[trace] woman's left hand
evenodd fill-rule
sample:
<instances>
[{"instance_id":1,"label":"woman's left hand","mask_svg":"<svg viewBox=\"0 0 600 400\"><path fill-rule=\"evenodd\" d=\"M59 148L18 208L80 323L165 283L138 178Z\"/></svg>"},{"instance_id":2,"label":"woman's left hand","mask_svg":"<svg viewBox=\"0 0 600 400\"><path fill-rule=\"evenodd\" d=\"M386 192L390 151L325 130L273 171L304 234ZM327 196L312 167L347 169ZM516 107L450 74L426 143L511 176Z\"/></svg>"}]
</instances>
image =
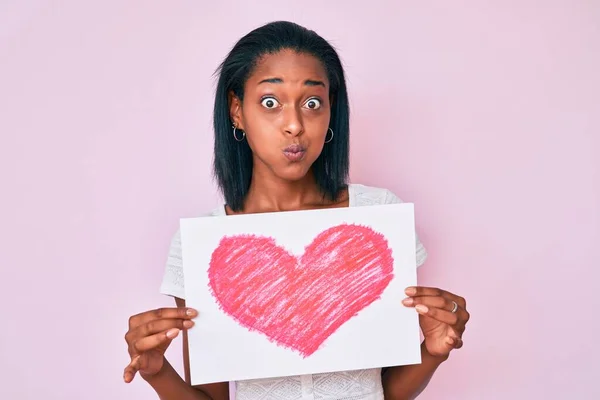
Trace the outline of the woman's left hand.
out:
<instances>
[{"instance_id":1,"label":"woman's left hand","mask_svg":"<svg viewBox=\"0 0 600 400\"><path fill-rule=\"evenodd\" d=\"M470 316L466 308L466 300L461 297L440 289L416 286L406 289L407 298L402 301L405 306L414 307L419 314L420 327L423 332L425 344L428 352L434 356L447 357L452 349L460 349L463 345L462 336Z\"/></svg>"}]
</instances>

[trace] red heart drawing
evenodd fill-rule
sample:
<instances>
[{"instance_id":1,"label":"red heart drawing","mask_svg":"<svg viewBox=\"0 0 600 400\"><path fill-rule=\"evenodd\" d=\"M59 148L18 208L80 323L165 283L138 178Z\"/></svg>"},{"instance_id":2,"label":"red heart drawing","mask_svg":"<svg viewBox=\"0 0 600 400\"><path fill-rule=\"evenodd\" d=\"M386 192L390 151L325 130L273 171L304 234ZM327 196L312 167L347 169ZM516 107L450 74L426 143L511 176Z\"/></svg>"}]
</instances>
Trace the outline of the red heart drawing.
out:
<instances>
[{"instance_id":1,"label":"red heart drawing","mask_svg":"<svg viewBox=\"0 0 600 400\"><path fill-rule=\"evenodd\" d=\"M306 247L303 255L297 257L278 245L273 238L250 235L225 236L212 254L209 269L209 287L221 309L241 325L252 331L262 332L270 341L298 352L304 357L310 356L343 324L378 299L393 278L393 262L392 253L384 236L368 227L350 224L343 224L323 231Z\"/></svg>"}]
</instances>

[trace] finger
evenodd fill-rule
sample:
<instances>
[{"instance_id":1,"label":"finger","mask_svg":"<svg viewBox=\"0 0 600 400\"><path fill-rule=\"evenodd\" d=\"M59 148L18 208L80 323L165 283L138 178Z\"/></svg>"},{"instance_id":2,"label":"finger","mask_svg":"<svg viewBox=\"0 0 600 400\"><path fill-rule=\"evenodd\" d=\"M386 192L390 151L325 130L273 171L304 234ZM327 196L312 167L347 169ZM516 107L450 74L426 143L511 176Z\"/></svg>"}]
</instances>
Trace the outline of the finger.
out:
<instances>
[{"instance_id":1,"label":"finger","mask_svg":"<svg viewBox=\"0 0 600 400\"><path fill-rule=\"evenodd\" d=\"M421 296L419 297L408 297L403 300L403 304L407 306L415 306L419 304L426 305L424 306L444 309L450 311L454 308L454 303L448 298L441 296Z\"/></svg>"},{"instance_id":2,"label":"finger","mask_svg":"<svg viewBox=\"0 0 600 400\"><path fill-rule=\"evenodd\" d=\"M170 341L179 335L180 330L176 328L172 328L165 332L158 333L150 336L144 337L134 342L133 346L134 352L141 353L158 347Z\"/></svg>"},{"instance_id":3,"label":"finger","mask_svg":"<svg viewBox=\"0 0 600 400\"><path fill-rule=\"evenodd\" d=\"M457 338L456 340L455 338L455 343L454 347L455 349L459 349L463 347L463 340L461 338Z\"/></svg>"},{"instance_id":4,"label":"finger","mask_svg":"<svg viewBox=\"0 0 600 400\"><path fill-rule=\"evenodd\" d=\"M161 319L190 319L196 317L198 314L197 310L185 307L175 307L173 308L160 308L135 315L129 318L129 325L130 329L151 321Z\"/></svg>"},{"instance_id":5,"label":"finger","mask_svg":"<svg viewBox=\"0 0 600 400\"><path fill-rule=\"evenodd\" d=\"M455 326L459 322L459 318L457 314L441 309L432 307L428 307L422 304L420 304L414 307L419 314L428 316L436 320L451 326Z\"/></svg>"},{"instance_id":6,"label":"finger","mask_svg":"<svg viewBox=\"0 0 600 400\"><path fill-rule=\"evenodd\" d=\"M141 339L158 333L165 332L171 329L175 329L184 330L189 329L195 325L194 321L178 319L166 319L162 320L154 320L142 325L127 332L125 339L128 345L128 351L131 357L140 352L135 348L134 344Z\"/></svg>"},{"instance_id":7,"label":"finger","mask_svg":"<svg viewBox=\"0 0 600 400\"><path fill-rule=\"evenodd\" d=\"M414 287L409 287L405 289L405 293L409 296L413 297L416 296L441 296L443 291L441 289L432 287L416 286L412 286Z\"/></svg>"},{"instance_id":8,"label":"finger","mask_svg":"<svg viewBox=\"0 0 600 400\"><path fill-rule=\"evenodd\" d=\"M445 339L445 343L450 346L454 348L454 349L458 349L462 347L463 346L463 342L461 338L457 337L447 336Z\"/></svg>"},{"instance_id":9,"label":"finger","mask_svg":"<svg viewBox=\"0 0 600 400\"><path fill-rule=\"evenodd\" d=\"M466 300L462 297L456 295L448 291L433 287L414 286L406 288L405 293L409 296L413 297L428 296L440 296L448 298L457 302L458 305L466 309Z\"/></svg>"},{"instance_id":10,"label":"finger","mask_svg":"<svg viewBox=\"0 0 600 400\"><path fill-rule=\"evenodd\" d=\"M422 296L418 297L410 297L406 298L402 301L405 306L411 306L413 307L420 304L428 307L429 308L436 308L452 312L455 307L455 302L448 297L438 296ZM465 319L467 319L467 314L456 302L456 309L455 313L459 313L462 309Z\"/></svg>"},{"instance_id":11,"label":"finger","mask_svg":"<svg viewBox=\"0 0 600 400\"><path fill-rule=\"evenodd\" d=\"M148 336L175 328L182 330L191 328L194 324L194 321L189 320L177 319L163 319L159 320L153 320L139 326L128 333L129 338L129 342Z\"/></svg>"},{"instance_id":12,"label":"finger","mask_svg":"<svg viewBox=\"0 0 600 400\"><path fill-rule=\"evenodd\" d=\"M466 324L468 320L468 314L466 311L459 307L455 313L450 312L446 309L442 309L422 304L415 305L415 307L420 314L429 316L439 321L447 324L451 326L458 334L462 334L464 332Z\"/></svg>"},{"instance_id":13,"label":"finger","mask_svg":"<svg viewBox=\"0 0 600 400\"><path fill-rule=\"evenodd\" d=\"M130 383L134 378L136 374L140 367L139 361L140 359L140 355L136 355L138 356L133 357L131 361L128 366L124 369L123 380L124 378L125 383Z\"/></svg>"},{"instance_id":14,"label":"finger","mask_svg":"<svg viewBox=\"0 0 600 400\"><path fill-rule=\"evenodd\" d=\"M423 296L421 297L410 297L403 300L403 303L405 306L414 307L419 304L427 306L429 308L436 308L452 312L454 309L454 301L448 298L439 296ZM458 317L458 325L464 327L470 318L470 314L462 307L456 303L457 307L455 313Z\"/></svg>"},{"instance_id":15,"label":"finger","mask_svg":"<svg viewBox=\"0 0 600 400\"><path fill-rule=\"evenodd\" d=\"M462 347L463 342L460 334L456 329L452 328L451 328L448 333L448 337L452 340L452 344L454 348L458 348Z\"/></svg>"}]
</instances>

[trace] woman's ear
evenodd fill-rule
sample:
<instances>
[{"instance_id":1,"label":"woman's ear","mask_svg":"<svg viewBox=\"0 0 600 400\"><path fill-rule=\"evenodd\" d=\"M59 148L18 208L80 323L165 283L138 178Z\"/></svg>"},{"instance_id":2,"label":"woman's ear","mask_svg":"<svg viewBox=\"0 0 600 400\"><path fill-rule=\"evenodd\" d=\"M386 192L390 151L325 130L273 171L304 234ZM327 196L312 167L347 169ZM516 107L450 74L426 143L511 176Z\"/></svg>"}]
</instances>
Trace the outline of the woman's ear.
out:
<instances>
[{"instance_id":1,"label":"woman's ear","mask_svg":"<svg viewBox=\"0 0 600 400\"><path fill-rule=\"evenodd\" d=\"M235 128L238 129L243 130L242 115L242 104L240 99L231 91L228 94L229 109L230 113L230 118Z\"/></svg>"}]
</instances>

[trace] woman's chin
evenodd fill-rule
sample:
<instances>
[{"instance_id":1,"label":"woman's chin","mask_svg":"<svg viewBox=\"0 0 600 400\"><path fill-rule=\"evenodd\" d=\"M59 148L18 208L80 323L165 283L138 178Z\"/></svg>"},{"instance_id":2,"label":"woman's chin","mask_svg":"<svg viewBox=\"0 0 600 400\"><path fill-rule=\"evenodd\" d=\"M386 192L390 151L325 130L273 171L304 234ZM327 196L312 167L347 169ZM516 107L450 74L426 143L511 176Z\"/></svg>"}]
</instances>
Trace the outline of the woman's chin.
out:
<instances>
[{"instance_id":1,"label":"woman's chin","mask_svg":"<svg viewBox=\"0 0 600 400\"><path fill-rule=\"evenodd\" d=\"M276 170L276 175L281 179L293 182L299 181L305 179L310 170L310 166L303 165L300 163L295 163L288 166L277 171Z\"/></svg>"}]
</instances>

